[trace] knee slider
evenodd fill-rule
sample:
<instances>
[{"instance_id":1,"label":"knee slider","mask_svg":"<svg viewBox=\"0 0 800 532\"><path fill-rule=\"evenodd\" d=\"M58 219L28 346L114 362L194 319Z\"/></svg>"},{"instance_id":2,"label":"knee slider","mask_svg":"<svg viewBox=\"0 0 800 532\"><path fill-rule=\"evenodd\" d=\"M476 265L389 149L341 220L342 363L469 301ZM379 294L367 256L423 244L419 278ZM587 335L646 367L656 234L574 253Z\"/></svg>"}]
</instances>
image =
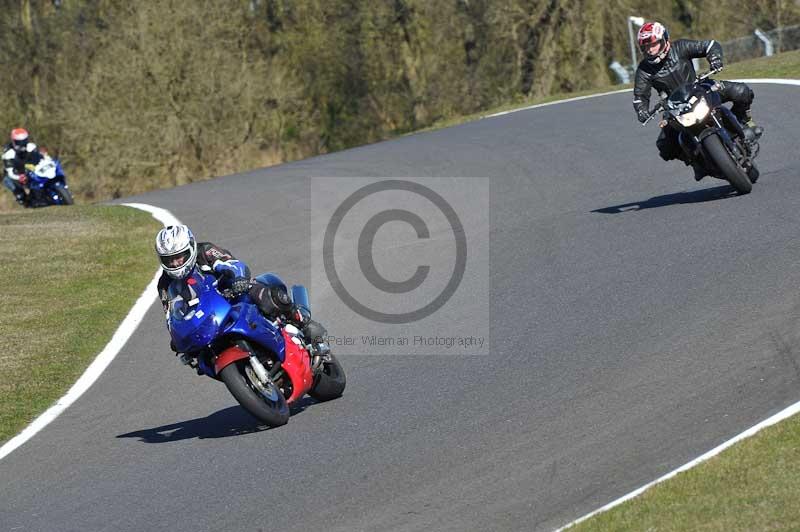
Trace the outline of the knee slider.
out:
<instances>
[{"instance_id":1,"label":"knee slider","mask_svg":"<svg viewBox=\"0 0 800 532\"><path fill-rule=\"evenodd\" d=\"M271 319L276 318L291 311L291 301L286 291L276 286L269 286L256 282L250 290L249 295L257 305L263 314Z\"/></svg>"},{"instance_id":2,"label":"knee slider","mask_svg":"<svg viewBox=\"0 0 800 532\"><path fill-rule=\"evenodd\" d=\"M731 90L734 102L740 102L749 105L753 101L754 97L754 93L752 89L747 85L743 83L738 84L731 84Z\"/></svg>"}]
</instances>

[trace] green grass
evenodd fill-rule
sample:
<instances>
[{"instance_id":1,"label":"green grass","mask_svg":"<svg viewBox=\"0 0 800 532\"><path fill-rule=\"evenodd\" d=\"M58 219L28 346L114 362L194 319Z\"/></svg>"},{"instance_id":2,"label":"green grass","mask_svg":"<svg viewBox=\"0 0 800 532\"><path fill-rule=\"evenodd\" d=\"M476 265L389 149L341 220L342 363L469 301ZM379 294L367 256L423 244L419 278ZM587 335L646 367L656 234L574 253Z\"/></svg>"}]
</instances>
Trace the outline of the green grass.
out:
<instances>
[{"instance_id":1,"label":"green grass","mask_svg":"<svg viewBox=\"0 0 800 532\"><path fill-rule=\"evenodd\" d=\"M157 267L152 248L153 236L160 226L149 214L123 206L73 206L30 210L12 214L0 214L0 249L4 250L5 264L0 286L3 301L0 322L0 443L10 438L63 395L102 349L152 277Z\"/></svg>"},{"instance_id":2,"label":"green grass","mask_svg":"<svg viewBox=\"0 0 800 532\"><path fill-rule=\"evenodd\" d=\"M800 530L800 428L800 417L795 416L739 443L706 462L646 491L640 496L569 529L576 532L591 531L719 531Z\"/></svg>"},{"instance_id":3,"label":"green grass","mask_svg":"<svg viewBox=\"0 0 800 532\"><path fill-rule=\"evenodd\" d=\"M760 58L727 65L721 74L719 79L754 78L795 78L800 79L800 50L778 54L768 58ZM422 131L435 130L473 121L490 114L553 101L630 88L633 84L617 84L576 92L554 94L544 98L514 101L473 114L438 121ZM701 72L707 71L707 64L701 59ZM418 133L417 130L408 134ZM631 106L631 116L633 116L633 111Z\"/></svg>"},{"instance_id":4,"label":"green grass","mask_svg":"<svg viewBox=\"0 0 800 532\"><path fill-rule=\"evenodd\" d=\"M730 64L722 73L724 79L743 78L800 78L800 50L781 53L767 58L761 58Z\"/></svg>"}]
</instances>

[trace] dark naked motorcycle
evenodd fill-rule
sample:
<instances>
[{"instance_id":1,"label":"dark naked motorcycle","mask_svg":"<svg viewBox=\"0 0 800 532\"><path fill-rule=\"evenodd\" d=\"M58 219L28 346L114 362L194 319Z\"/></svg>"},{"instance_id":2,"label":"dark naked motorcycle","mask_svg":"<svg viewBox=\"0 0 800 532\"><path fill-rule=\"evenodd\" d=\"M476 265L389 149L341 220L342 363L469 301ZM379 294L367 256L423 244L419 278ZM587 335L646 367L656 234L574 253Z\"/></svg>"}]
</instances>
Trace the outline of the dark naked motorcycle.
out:
<instances>
[{"instance_id":1,"label":"dark naked motorcycle","mask_svg":"<svg viewBox=\"0 0 800 532\"><path fill-rule=\"evenodd\" d=\"M665 121L677 131L679 144L690 162L699 161L711 176L728 181L739 194L748 194L760 175L754 161L759 151L758 139L761 132L742 126L730 109L722 104L718 83L709 77L719 70L704 74L676 89L653 110L643 125L645 125L659 113L663 112Z\"/></svg>"}]
</instances>

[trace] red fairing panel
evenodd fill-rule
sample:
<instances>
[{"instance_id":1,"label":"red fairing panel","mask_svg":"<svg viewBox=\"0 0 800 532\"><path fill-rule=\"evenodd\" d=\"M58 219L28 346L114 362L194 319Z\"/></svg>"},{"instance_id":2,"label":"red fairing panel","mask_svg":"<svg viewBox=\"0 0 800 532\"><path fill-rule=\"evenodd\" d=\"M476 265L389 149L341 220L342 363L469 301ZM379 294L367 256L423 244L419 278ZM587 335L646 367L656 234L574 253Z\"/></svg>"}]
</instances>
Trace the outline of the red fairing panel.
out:
<instances>
[{"instance_id":1,"label":"red fairing panel","mask_svg":"<svg viewBox=\"0 0 800 532\"><path fill-rule=\"evenodd\" d=\"M311 387L313 383L313 376L310 361L310 356L306 350L295 342L295 338L284 330L283 334L285 342L285 359L282 366L291 380L293 387L292 395L286 400L290 404L302 397Z\"/></svg>"},{"instance_id":2,"label":"red fairing panel","mask_svg":"<svg viewBox=\"0 0 800 532\"><path fill-rule=\"evenodd\" d=\"M250 355L248 351L242 349L236 346L232 346L221 353L216 359L214 363L214 368L217 375L227 366L238 360L249 358Z\"/></svg>"}]
</instances>

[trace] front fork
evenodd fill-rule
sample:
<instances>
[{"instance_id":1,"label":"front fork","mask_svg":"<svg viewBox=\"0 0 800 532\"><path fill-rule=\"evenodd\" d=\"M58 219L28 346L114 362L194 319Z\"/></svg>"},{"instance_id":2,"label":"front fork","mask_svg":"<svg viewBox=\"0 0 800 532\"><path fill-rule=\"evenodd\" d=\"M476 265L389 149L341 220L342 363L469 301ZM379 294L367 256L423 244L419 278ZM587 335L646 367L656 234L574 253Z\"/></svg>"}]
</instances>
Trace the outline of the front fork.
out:
<instances>
[{"instance_id":1,"label":"front fork","mask_svg":"<svg viewBox=\"0 0 800 532\"><path fill-rule=\"evenodd\" d=\"M708 136L714 134L718 135L736 162L747 170L752 166L752 160L758 151L757 144L753 145L746 142L737 142L737 139L746 140L744 131L729 109L723 107L711 112L710 119L700 131L693 131L685 128L679 131L678 140L681 148L691 161L702 161L708 170L715 169L708 161L702 147L702 140ZM735 129L736 137L732 137L727 125ZM722 113L721 117L717 114Z\"/></svg>"}]
</instances>

